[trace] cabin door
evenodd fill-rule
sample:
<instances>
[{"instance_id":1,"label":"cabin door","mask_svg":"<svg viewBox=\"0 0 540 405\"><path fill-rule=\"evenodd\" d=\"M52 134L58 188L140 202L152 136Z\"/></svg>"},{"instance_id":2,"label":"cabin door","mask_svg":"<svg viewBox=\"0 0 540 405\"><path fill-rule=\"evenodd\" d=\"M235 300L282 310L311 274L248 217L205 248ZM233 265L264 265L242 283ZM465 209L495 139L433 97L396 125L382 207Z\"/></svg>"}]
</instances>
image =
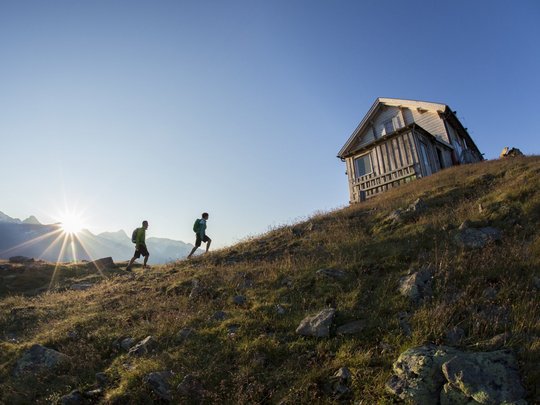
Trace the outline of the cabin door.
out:
<instances>
[{"instance_id":1,"label":"cabin door","mask_svg":"<svg viewBox=\"0 0 540 405\"><path fill-rule=\"evenodd\" d=\"M430 176L433 172L428 155L427 148L427 146L422 142L420 142L420 144L421 158L425 168L426 172L426 176Z\"/></svg>"}]
</instances>

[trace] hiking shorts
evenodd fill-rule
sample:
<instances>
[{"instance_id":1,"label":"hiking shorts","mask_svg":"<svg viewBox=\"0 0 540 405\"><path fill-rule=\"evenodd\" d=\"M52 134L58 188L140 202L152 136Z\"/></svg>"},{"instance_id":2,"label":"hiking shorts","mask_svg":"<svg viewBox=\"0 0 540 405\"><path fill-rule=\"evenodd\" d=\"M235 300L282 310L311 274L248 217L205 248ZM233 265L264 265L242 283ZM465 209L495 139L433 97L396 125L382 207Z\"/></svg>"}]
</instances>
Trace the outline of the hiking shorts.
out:
<instances>
[{"instance_id":1,"label":"hiking shorts","mask_svg":"<svg viewBox=\"0 0 540 405\"><path fill-rule=\"evenodd\" d=\"M141 255L145 257L150 255L145 245L141 245L143 246L140 246L135 250L134 257L138 259L139 257L140 259Z\"/></svg>"},{"instance_id":2,"label":"hiking shorts","mask_svg":"<svg viewBox=\"0 0 540 405\"><path fill-rule=\"evenodd\" d=\"M202 242L206 242L205 243L210 241L210 238L206 235L205 235L201 238L200 234L197 234L196 237L195 247L200 247Z\"/></svg>"}]
</instances>

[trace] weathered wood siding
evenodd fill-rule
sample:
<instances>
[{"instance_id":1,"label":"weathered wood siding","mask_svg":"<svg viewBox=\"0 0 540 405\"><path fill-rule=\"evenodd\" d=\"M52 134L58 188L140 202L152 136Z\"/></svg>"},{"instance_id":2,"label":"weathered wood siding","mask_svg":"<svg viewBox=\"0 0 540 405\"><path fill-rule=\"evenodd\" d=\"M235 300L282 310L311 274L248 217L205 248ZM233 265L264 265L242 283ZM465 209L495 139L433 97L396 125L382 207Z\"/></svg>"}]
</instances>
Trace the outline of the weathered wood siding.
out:
<instances>
[{"instance_id":1,"label":"weathered wood siding","mask_svg":"<svg viewBox=\"0 0 540 405\"><path fill-rule=\"evenodd\" d=\"M420 112L416 109L404 108L404 113L406 124L410 124L414 122L419 125L427 131L435 136L445 142L450 143L447 132L445 127L444 122L437 112L429 110L430 111Z\"/></svg>"}]
</instances>

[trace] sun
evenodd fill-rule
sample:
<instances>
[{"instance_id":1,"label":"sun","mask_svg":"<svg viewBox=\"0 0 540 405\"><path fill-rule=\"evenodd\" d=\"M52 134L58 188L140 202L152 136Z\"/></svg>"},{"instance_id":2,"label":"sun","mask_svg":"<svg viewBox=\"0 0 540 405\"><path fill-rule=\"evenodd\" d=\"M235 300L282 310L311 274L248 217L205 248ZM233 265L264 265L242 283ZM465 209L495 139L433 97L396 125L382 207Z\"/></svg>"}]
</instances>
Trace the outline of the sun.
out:
<instances>
[{"instance_id":1,"label":"sun","mask_svg":"<svg viewBox=\"0 0 540 405\"><path fill-rule=\"evenodd\" d=\"M84 221L81 215L73 213L65 213L59 217L60 222L62 230L67 234L75 235L82 231L85 226Z\"/></svg>"}]
</instances>

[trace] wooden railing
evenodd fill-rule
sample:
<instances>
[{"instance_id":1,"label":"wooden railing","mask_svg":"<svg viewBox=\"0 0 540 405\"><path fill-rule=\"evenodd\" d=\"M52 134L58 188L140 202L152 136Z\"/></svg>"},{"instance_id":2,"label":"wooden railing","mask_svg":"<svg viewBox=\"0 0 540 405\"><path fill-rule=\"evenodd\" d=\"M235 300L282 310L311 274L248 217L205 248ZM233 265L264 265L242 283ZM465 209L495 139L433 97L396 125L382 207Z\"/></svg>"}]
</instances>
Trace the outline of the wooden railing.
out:
<instances>
[{"instance_id":1,"label":"wooden railing","mask_svg":"<svg viewBox=\"0 0 540 405\"><path fill-rule=\"evenodd\" d=\"M383 174L381 175L376 175L373 173L363 176L353 180L353 187L358 201L363 201L373 196L396 186L413 180L420 176L419 168L417 164L411 164L413 165L404 166Z\"/></svg>"}]
</instances>

